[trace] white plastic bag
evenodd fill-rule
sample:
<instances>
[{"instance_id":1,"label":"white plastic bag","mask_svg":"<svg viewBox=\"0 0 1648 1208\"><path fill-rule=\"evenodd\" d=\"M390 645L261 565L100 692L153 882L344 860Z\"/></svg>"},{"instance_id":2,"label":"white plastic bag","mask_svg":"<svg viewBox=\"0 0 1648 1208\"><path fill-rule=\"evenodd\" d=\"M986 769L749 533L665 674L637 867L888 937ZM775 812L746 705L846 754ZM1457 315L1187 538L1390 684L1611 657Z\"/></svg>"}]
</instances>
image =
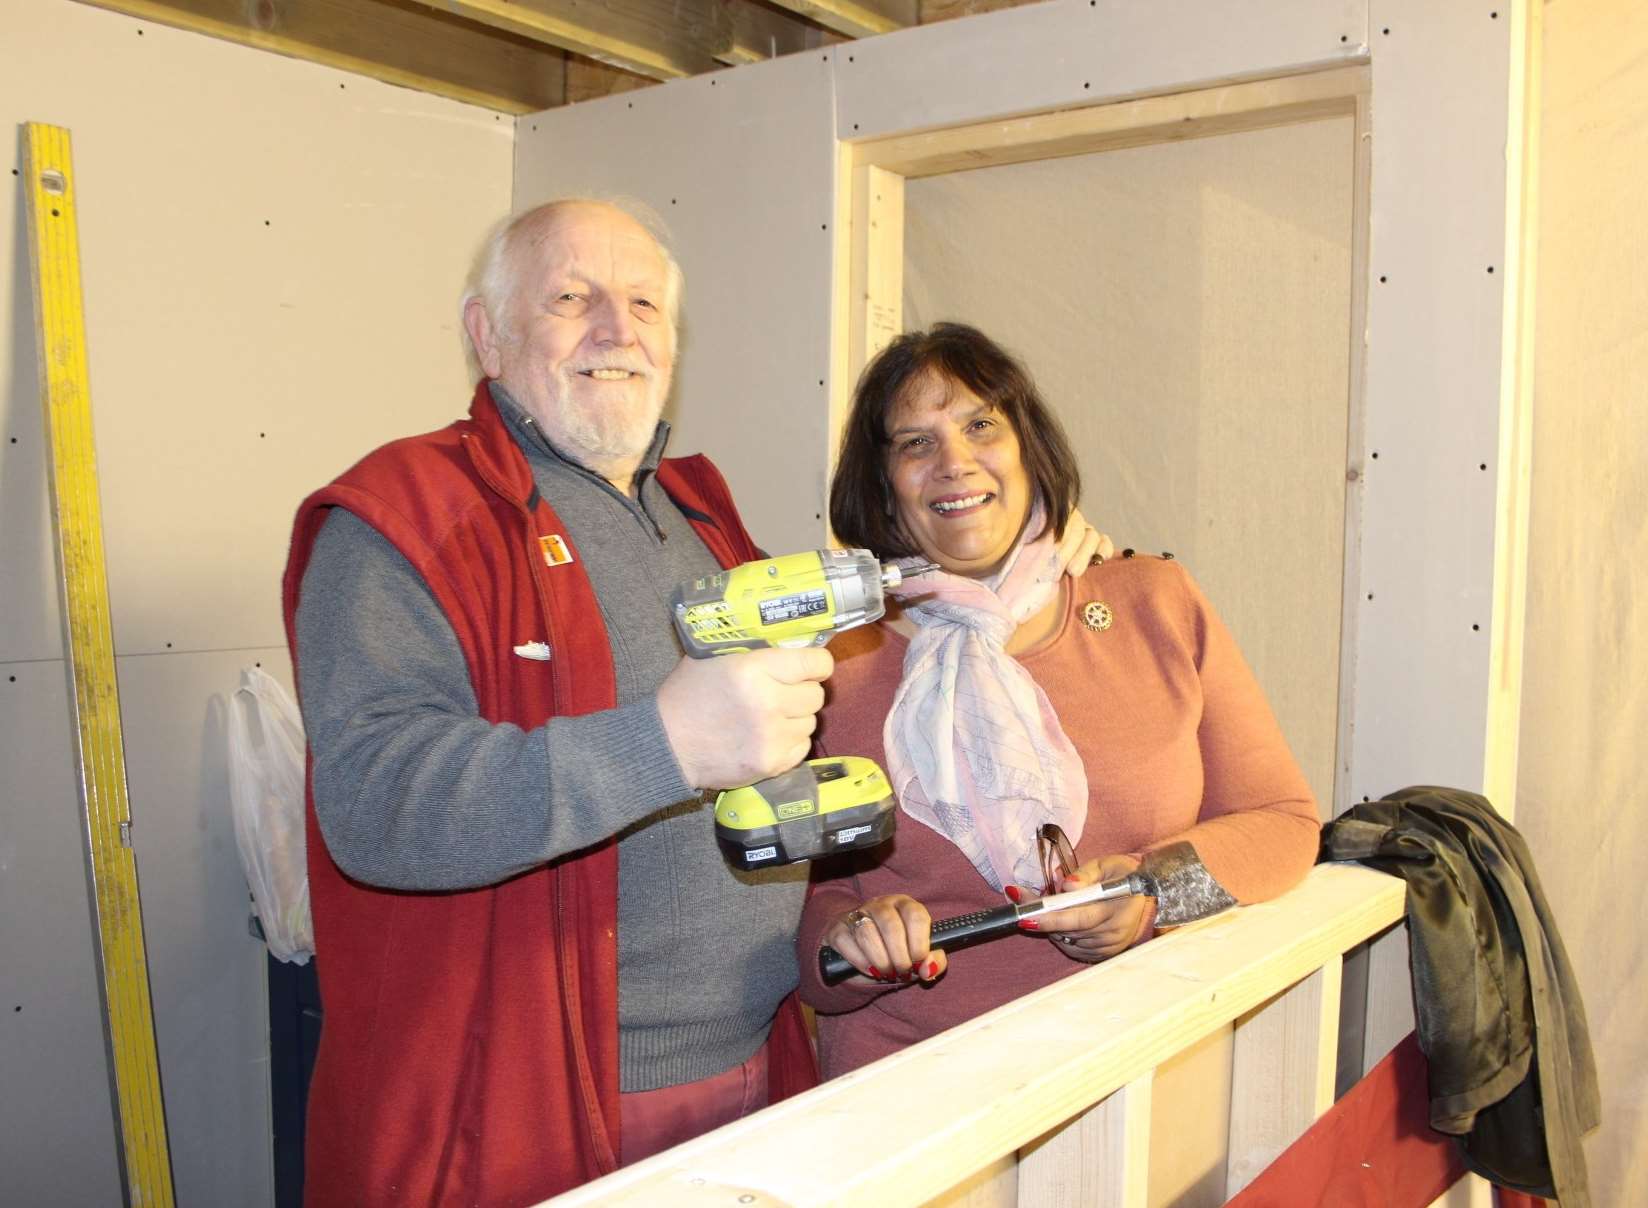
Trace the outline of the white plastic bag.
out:
<instances>
[{"instance_id":1,"label":"white plastic bag","mask_svg":"<svg viewBox=\"0 0 1648 1208\"><path fill-rule=\"evenodd\" d=\"M280 960L303 965L314 952L305 851L305 737L298 708L278 682L259 668L244 668L239 688L231 695L228 710L228 740L232 812L241 860L269 951Z\"/></svg>"}]
</instances>

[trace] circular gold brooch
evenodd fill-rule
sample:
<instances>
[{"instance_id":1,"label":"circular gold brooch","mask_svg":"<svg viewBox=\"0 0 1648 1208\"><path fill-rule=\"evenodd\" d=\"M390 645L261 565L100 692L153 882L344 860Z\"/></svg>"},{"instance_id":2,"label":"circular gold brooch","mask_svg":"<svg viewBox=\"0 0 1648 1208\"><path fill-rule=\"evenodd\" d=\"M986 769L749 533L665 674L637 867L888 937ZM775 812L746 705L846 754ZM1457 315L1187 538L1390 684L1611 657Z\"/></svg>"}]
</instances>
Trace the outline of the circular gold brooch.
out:
<instances>
[{"instance_id":1,"label":"circular gold brooch","mask_svg":"<svg viewBox=\"0 0 1648 1208\"><path fill-rule=\"evenodd\" d=\"M1108 630L1114 622L1114 615L1109 606L1102 602L1094 601L1086 604L1082 611L1082 622L1091 631L1100 632Z\"/></svg>"}]
</instances>

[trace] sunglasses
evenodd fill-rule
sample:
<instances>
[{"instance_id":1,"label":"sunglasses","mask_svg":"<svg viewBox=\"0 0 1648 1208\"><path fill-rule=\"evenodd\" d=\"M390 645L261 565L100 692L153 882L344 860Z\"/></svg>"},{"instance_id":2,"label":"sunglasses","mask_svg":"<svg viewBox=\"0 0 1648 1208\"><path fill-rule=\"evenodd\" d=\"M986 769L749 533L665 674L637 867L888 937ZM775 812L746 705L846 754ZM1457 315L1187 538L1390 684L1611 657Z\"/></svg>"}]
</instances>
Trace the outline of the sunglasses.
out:
<instances>
[{"instance_id":1,"label":"sunglasses","mask_svg":"<svg viewBox=\"0 0 1648 1208\"><path fill-rule=\"evenodd\" d=\"M1053 823L1044 823L1037 828L1036 834L1038 851L1044 880L1043 894L1053 894L1057 889L1058 879L1062 876L1067 877L1076 873L1077 863L1073 848L1061 827Z\"/></svg>"}]
</instances>

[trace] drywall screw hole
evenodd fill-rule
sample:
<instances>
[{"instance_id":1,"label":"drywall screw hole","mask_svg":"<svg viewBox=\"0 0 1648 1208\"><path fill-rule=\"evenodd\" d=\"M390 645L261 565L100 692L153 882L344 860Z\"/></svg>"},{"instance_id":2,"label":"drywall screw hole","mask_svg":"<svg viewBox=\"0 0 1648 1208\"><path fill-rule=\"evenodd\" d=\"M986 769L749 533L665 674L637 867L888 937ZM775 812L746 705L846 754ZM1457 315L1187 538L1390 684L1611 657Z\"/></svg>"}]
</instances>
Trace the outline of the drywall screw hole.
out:
<instances>
[{"instance_id":1,"label":"drywall screw hole","mask_svg":"<svg viewBox=\"0 0 1648 1208\"><path fill-rule=\"evenodd\" d=\"M1348 36L1342 35L1340 39L1341 43L1348 43Z\"/></svg>"},{"instance_id":2,"label":"drywall screw hole","mask_svg":"<svg viewBox=\"0 0 1648 1208\"><path fill-rule=\"evenodd\" d=\"M271 227L271 221L266 219L262 224L266 227Z\"/></svg>"},{"instance_id":3,"label":"drywall screw hole","mask_svg":"<svg viewBox=\"0 0 1648 1208\"><path fill-rule=\"evenodd\" d=\"M821 230L828 230L827 223L821 223Z\"/></svg>"},{"instance_id":4,"label":"drywall screw hole","mask_svg":"<svg viewBox=\"0 0 1648 1208\"><path fill-rule=\"evenodd\" d=\"M170 642L166 642L165 647L170 650L174 644Z\"/></svg>"},{"instance_id":5,"label":"drywall screw hole","mask_svg":"<svg viewBox=\"0 0 1648 1208\"><path fill-rule=\"evenodd\" d=\"M10 683L16 683L16 676L12 675L8 677Z\"/></svg>"},{"instance_id":6,"label":"drywall screw hole","mask_svg":"<svg viewBox=\"0 0 1648 1208\"><path fill-rule=\"evenodd\" d=\"M1486 463L1479 463L1479 470L1484 472L1488 468Z\"/></svg>"},{"instance_id":7,"label":"drywall screw hole","mask_svg":"<svg viewBox=\"0 0 1648 1208\"><path fill-rule=\"evenodd\" d=\"M1494 266L1489 265L1486 270L1488 274L1493 274L1495 270Z\"/></svg>"},{"instance_id":8,"label":"drywall screw hole","mask_svg":"<svg viewBox=\"0 0 1648 1208\"><path fill-rule=\"evenodd\" d=\"M1390 35L1390 28L1386 27L1382 29L1382 34L1386 36Z\"/></svg>"},{"instance_id":9,"label":"drywall screw hole","mask_svg":"<svg viewBox=\"0 0 1648 1208\"><path fill-rule=\"evenodd\" d=\"M1480 632L1480 624L1473 624L1471 627L1473 632Z\"/></svg>"},{"instance_id":10,"label":"drywall screw hole","mask_svg":"<svg viewBox=\"0 0 1648 1208\"><path fill-rule=\"evenodd\" d=\"M1373 593L1367 593L1367 601L1373 601L1375 597Z\"/></svg>"},{"instance_id":11,"label":"drywall screw hole","mask_svg":"<svg viewBox=\"0 0 1648 1208\"><path fill-rule=\"evenodd\" d=\"M254 664L256 668L261 668L261 662L259 661Z\"/></svg>"},{"instance_id":12,"label":"drywall screw hole","mask_svg":"<svg viewBox=\"0 0 1648 1208\"><path fill-rule=\"evenodd\" d=\"M1084 90L1090 90L1090 82L1084 82L1083 86Z\"/></svg>"},{"instance_id":13,"label":"drywall screw hole","mask_svg":"<svg viewBox=\"0 0 1648 1208\"><path fill-rule=\"evenodd\" d=\"M66 180L62 173L54 169L49 169L41 173L40 182L45 192L56 196L60 196L66 193Z\"/></svg>"},{"instance_id":14,"label":"drywall screw hole","mask_svg":"<svg viewBox=\"0 0 1648 1208\"><path fill-rule=\"evenodd\" d=\"M1361 798L1364 803L1368 803L1371 799L1365 795Z\"/></svg>"},{"instance_id":15,"label":"drywall screw hole","mask_svg":"<svg viewBox=\"0 0 1648 1208\"><path fill-rule=\"evenodd\" d=\"M266 433L260 431L259 435L259 439L263 439L266 438Z\"/></svg>"},{"instance_id":16,"label":"drywall screw hole","mask_svg":"<svg viewBox=\"0 0 1648 1208\"><path fill-rule=\"evenodd\" d=\"M1371 452L1371 458L1377 460L1380 454L1376 451Z\"/></svg>"},{"instance_id":17,"label":"drywall screw hole","mask_svg":"<svg viewBox=\"0 0 1648 1208\"><path fill-rule=\"evenodd\" d=\"M853 130L858 130L860 127L860 123L853 123Z\"/></svg>"},{"instance_id":18,"label":"drywall screw hole","mask_svg":"<svg viewBox=\"0 0 1648 1208\"><path fill-rule=\"evenodd\" d=\"M1381 275L1378 279L1381 284L1386 283L1388 279L1386 275Z\"/></svg>"},{"instance_id":19,"label":"drywall screw hole","mask_svg":"<svg viewBox=\"0 0 1648 1208\"><path fill-rule=\"evenodd\" d=\"M848 60L850 63L855 61L855 57L853 55L849 55Z\"/></svg>"}]
</instances>

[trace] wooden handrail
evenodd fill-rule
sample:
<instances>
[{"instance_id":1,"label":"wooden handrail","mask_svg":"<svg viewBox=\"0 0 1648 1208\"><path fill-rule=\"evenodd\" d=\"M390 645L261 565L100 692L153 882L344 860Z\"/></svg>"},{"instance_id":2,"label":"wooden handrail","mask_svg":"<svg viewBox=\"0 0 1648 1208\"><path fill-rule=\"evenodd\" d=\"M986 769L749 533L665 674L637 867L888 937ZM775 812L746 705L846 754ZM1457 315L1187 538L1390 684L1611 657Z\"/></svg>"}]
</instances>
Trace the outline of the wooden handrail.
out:
<instances>
[{"instance_id":1,"label":"wooden handrail","mask_svg":"<svg viewBox=\"0 0 1648 1208\"><path fill-rule=\"evenodd\" d=\"M1052 1203L1050 1187L1067 1203L1143 1203L1151 1077L1156 1067L1217 1030L1236 1023L1235 1063L1243 1110L1233 1113L1230 1129L1231 1182L1243 1184L1331 1102L1341 954L1401 920L1405 906L1402 881L1355 865L1324 865L1285 896L1185 927L829 1083L549 1201L559 1208L593 1204L771 1206L923 1204L1018 1150L1020 1202Z\"/></svg>"}]
</instances>

